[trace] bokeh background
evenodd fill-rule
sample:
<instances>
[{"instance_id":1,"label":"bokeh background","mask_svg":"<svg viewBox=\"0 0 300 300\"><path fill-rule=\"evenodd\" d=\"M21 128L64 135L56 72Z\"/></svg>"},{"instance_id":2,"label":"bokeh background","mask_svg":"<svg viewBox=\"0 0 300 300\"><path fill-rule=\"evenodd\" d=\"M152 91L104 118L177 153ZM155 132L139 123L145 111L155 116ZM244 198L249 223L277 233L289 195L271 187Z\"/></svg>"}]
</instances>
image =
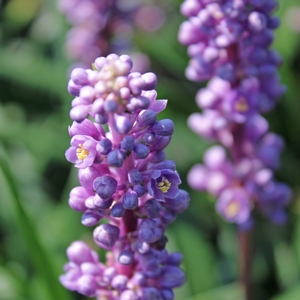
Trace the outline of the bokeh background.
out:
<instances>
[{"instance_id":1,"label":"bokeh background","mask_svg":"<svg viewBox=\"0 0 300 300\"><path fill-rule=\"evenodd\" d=\"M64 153L69 145L68 127L71 123L69 116L71 98L66 88L72 62L65 56L64 47L65 36L70 27L65 18L58 10L56 0L0 0L0 212L0 300L65 300L86 299L82 296L65 290L58 281L63 265L67 260L65 250L73 240L81 239L91 244L91 229L80 224L81 214L70 209L68 205L68 194L72 187L77 186L77 170L65 160ZM145 33L140 28L130 38L136 49L148 55L151 62L149 69L158 75L158 94L160 99L169 99L168 106L159 118L172 118L175 123L174 137L167 149L167 157L176 161L183 182L182 187L190 192L191 200L189 209L170 225L167 233L169 251L183 251L187 283L176 291L176 300L234 300L243 299L242 290L238 280L238 246L236 229L233 225L227 224L215 213L214 200L211 196L190 190L186 182L186 174L192 165L202 160L202 155L209 143L195 135L186 125L186 119L193 112L198 110L194 100L196 92L202 85L185 80L184 72L188 59L185 48L177 42L177 33L180 23L185 19L179 14L180 0L162 0L157 2L165 11L165 23L158 31ZM289 218L287 224L280 227L270 224L265 220L257 220L252 237L253 259L252 264L253 300L300 300L300 23L300 0L280 0L279 7L276 13L282 20L281 28L276 31L276 40L274 46L281 54L284 62L280 70L280 75L288 90L273 111L265 116L269 121L271 130L283 136L287 145L283 151L281 168L276 173L277 179L288 183L293 189L293 198L288 210Z\"/></svg>"}]
</instances>

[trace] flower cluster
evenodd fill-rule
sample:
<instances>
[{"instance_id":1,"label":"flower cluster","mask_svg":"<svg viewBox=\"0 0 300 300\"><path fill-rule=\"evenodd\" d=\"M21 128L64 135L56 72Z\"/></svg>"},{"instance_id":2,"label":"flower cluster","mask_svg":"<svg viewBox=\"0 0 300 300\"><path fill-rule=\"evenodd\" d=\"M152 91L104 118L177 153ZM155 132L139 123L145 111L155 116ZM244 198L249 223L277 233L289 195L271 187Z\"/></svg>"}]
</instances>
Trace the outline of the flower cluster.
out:
<instances>
[{"instance_id":1,"label":"flower cluster","mask_svg":"<svg viewBox=\"0 0 300 300\"><path fill-rule=\"evenodd\" d=\"M182 14L190 18L182 23L179 32L179 41L188 47L188 54L192 57L186 71L186 76L193 81L209 80L207 86L197 92L196 101L203 113L193 113L188 120L189 126L198 134L210 140L220 142L225 147L215 146L207 151L204 158L204 165L195 165L188 175L190 185L199 190L205 190L217 197L217 210L226 220L248 228L252 223L251 211L260 210L278 224L285 220L284 208L290 197L290 191L287 186L274 180L273 172L279 165L279 156L283 146L283 140L278 136L268 132L268 123L260 114L270 110L284 91L284 87L280 84L277 69L281 62L280 56L273 50L269 48L273 40L273 31L279 24L279 20L270 14L277 4L274 0L259 1L253 0L218 0L213 2L202 0L185 0L181 7Z\"/></svg>"},{"instance_id":2,"label":"flower cluster","mask_svg":"<svg viewBox=\"0 0 300 300\"><path fill-rule=\"evenodd\" d=\"M72 95L76 96L72 103L70 115L74 122L70 127L71 145L66 152L66 158L79 169L78 175L80 186L74 188L70 194L69 203L72 209L82 212L82 224L86 226L97 226L92 234L97 245L108 250L106 264L100 263L96 254L85 244L77 240L66 250L70 261L65 267L66 273L59 278L64 286L90 297L101 296L111 299L158 299L167 300L175 298L172 289L183 284L185 280L185 274L179 267L182 258L180 253L168 254L165 247L168 238L164 235L167 225L174 221L177 215L185 210L189 203L189 194L177 187L181 183L174 161L165 159L164 149L170 142L174 129L174 123L169 119L157 120L157 114L166 107L167 100L156 100L156 74L132 72L132 61L128 55L111 54L106 57L100 57L96 59L91 70L77 68L72 71L68 89ZM107 221L98 224L103 218ZM94 121L87 118L92 117Z\"/></svg>"},{"instance_id":3,"label":"flower cluster","mask_svg":"<svg viewBox=\"0 0 300 300\"><path fill-rule=\"evenodd\" d=\"M65 49L68 57L73 60L81 63L85 66L89 66L98 56L105 56L112 52L120 53L124 51L126 52L132 49L131 40L135 28L140 28L143 30L154 31L158 29L164 21L164 16L163 12L158 6L152 5L145 5L139 0L128 2L121 0L59 0L58 5L61 12L66 16L67 20L72 26L66 37ZM146 55L136 52L134 57L135 61L140 63L135 68L140 70L149 63Z\"/></svg>"}]
</instances>

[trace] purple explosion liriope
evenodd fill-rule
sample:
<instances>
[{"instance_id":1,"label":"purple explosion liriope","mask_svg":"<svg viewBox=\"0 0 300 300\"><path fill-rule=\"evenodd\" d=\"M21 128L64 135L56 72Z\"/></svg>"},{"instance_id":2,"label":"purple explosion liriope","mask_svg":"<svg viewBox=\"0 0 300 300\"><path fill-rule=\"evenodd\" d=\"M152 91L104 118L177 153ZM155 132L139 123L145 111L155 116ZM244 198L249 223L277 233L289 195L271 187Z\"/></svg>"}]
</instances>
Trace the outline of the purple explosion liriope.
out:
<instances>
[{"instance_id":1,"label":"purple explosion liriope","mask_svg":"<svg viewBox=\"0 0 300 300\"><path fill-rule=\"evenodd\" d=\"M66 158L79 169L79 181L81 185L73 189L70 194L69 203L72 209L82 212L82 224L86 226L97 226L92 234L97 245L108 250L106 264L101 263L96 253L80 240L71 244L67 251L69 262L65 267L65 274L60 277L61 282L65 287L90 297L129 300L155 299L170 300L174 298L173 288L180 286L185 282L185 274L179 267L183 256L179 253L168 254L165 248L167 239L164 235L167 225L173 222L178 214L184 211L188 206L190 198L187 192L178 188L181 181L174 161L165 159L164 149L170 142L174 129L174 123L169 119L157 120L157 114L166 107L167 100L156 100L156 74L132 72L132 61L128 55L111 54L106 57L98 57L93 64L93 70L76 68L72 71L68 89L72 95L76 96L72 103L70 115L74 122L69 128L71 139L71 146L66 152ZM106 219L105 223L98 224L101 219ZM95 122L87 118L92 117Z\"/></svg>"},{"instance_id":2,"label":"purple explosion liriope","mask_svg":"<svg viewBox=\"0 0 300 300\"><path fill-rule=\"evenodd\" d=\"M280 84L277 69L281 62L280 56L273 50L269 48L273 40L273 31L279 24L279 19L271 15L278 2L274 0L259 1L253 0L220 0L216 1L196 0L185 0L181 7L182 14L190 18L182 23L179 32L179 41L188 47L188 54L192 57L186 71L186 76L193 81L209 80L206 88L200 89L196 97L197 104L202 109L202 113L193 113L188 120L189 126L198 134L210 140L220 142L223 146L214 146L204 154L204 164L196 164L188 174L188 181L193 188L207 191L217 197L216 209L229 222L237 223L240 228L247 229L253 225L252 211L260 211L276 223L283 223L286 218L285 207L289 201L291 192L287 185L274 181L273 172L279 165L279 158L283 145L282 139L277 135L268 132L268 122L259 114L270 110L284 91L284 87Z\"/></svg>"}]
</instances>

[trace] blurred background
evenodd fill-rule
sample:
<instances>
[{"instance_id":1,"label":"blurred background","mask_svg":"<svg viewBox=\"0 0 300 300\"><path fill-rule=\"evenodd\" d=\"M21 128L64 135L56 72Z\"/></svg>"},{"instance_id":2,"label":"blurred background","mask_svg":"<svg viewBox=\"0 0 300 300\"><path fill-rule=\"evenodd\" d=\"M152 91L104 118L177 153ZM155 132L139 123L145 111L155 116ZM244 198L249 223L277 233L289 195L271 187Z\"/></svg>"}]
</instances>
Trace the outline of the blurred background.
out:
<instances>
[{"instance_id":1,"label":"blurred background","mask_svg":"<svg viewBox=\"0 0 300 300\"><path fill-rule=\"evenodd\" d=\"M67 259L65 251L71 242L79 239L90 242L92 229L81 225L81 214L72 210L68 204L68 196L71 189L78 185L76 168L65 160L64 153L70 142L67 129L71 122L69 115L71 97L67 92L68 75L75 61L69 60L64 49L65 37L70 27L65 17L58 9L57 1L52 0L0 0L0 234L0 300L65 300L86 299L82 296L68 291L60 285L58 278ZM158 75L158 99L169 99L167 108L159 118L173 118L175 125L174 137L167 149L167 157L176 161L183 183L181 187L188 190L191 196L190 208L170 225L167 234L169 240L168 247L169 251L181 251L184 255L183 267L187 276L187 283L175 292L177 300L234 300L243 299L241 286L238 281L238 263L237 236L235 227L222 221L215 213L214 199L206 194L193 191L186 184L186 174L192 165L202 160L202 155L209 143L195 135L186 125L186 119L193 112L199 110L195 103L195 94L202 85L185 80L184 71L188 63L186 48L177 42L177 34L180 23L185 19L179 14L180 0L157 0L164 14L164 22L159 30L144 32L142 26L129 36L135 50L147 54L151 63L147 68ZM300 48L300 0L281 0L276 14L281 18L282 24L276 32L276 40L274 46L282 56L284 63L280 69L280 75L288 90L273 111L265 116L269 121L271 130L283 136L286 146L283 152L281 168L276 172L276 178L289 184L293 190L293 198L288 210L289 218L287 224L280 227L270 224L265 220L257 220L252 238L253 248L252 278L254 300L300 300Z\"/></svg>"}]
</instances>

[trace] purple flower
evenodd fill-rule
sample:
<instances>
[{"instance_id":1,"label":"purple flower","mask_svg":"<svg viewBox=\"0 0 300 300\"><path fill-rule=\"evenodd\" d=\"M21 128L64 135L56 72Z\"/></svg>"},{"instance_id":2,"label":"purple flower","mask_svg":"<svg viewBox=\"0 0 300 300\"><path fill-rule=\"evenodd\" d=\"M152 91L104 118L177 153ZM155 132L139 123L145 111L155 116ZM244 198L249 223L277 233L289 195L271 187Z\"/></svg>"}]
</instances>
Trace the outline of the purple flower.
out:
<instances>
[{"instance_id":1,"label":"purple flower","mask_svg":"<svg viewBox=\"0 0 300 300\"><path fill-rule=\"evenodd\" d=\"M239 188L231 188L223 191L217 201L217 211L229 222L234 222L238 224L245 223L249 219L250 215L251 205L251 201L249 196L243 189Z\"/></svg>"},{"instance_id":2,"label":"purple flower","mask_svg":"<svg viewBox=\"0 0 300 300\"><path fill-rule=\"evenodd\" d=\"M96 147L97 141L96 141L92 138L88 136L80 135L75 135L71 140L71 147L66 151L65 155L68 161L69 161L75 164L75 167L81 168L85 168L91 166L94 162L96 158L97 154L96 151Z\"/></svg>"},{"instance_id":3,"label":"purple flower","mask_svg":"<svg viewBox=\"0 0 300 300\"><path fill-rule=\"evenodd\" d=\"M155 197L157 200L161 201L165 201L165 198L175 198L178 194L179 193L178 186L181 182L181 181L178 174L174 171L169 169L161 169L163 170L154 169L151 175L151 178L148 184L148 188L150 195Z\"/></svg>"}]
</instances>

